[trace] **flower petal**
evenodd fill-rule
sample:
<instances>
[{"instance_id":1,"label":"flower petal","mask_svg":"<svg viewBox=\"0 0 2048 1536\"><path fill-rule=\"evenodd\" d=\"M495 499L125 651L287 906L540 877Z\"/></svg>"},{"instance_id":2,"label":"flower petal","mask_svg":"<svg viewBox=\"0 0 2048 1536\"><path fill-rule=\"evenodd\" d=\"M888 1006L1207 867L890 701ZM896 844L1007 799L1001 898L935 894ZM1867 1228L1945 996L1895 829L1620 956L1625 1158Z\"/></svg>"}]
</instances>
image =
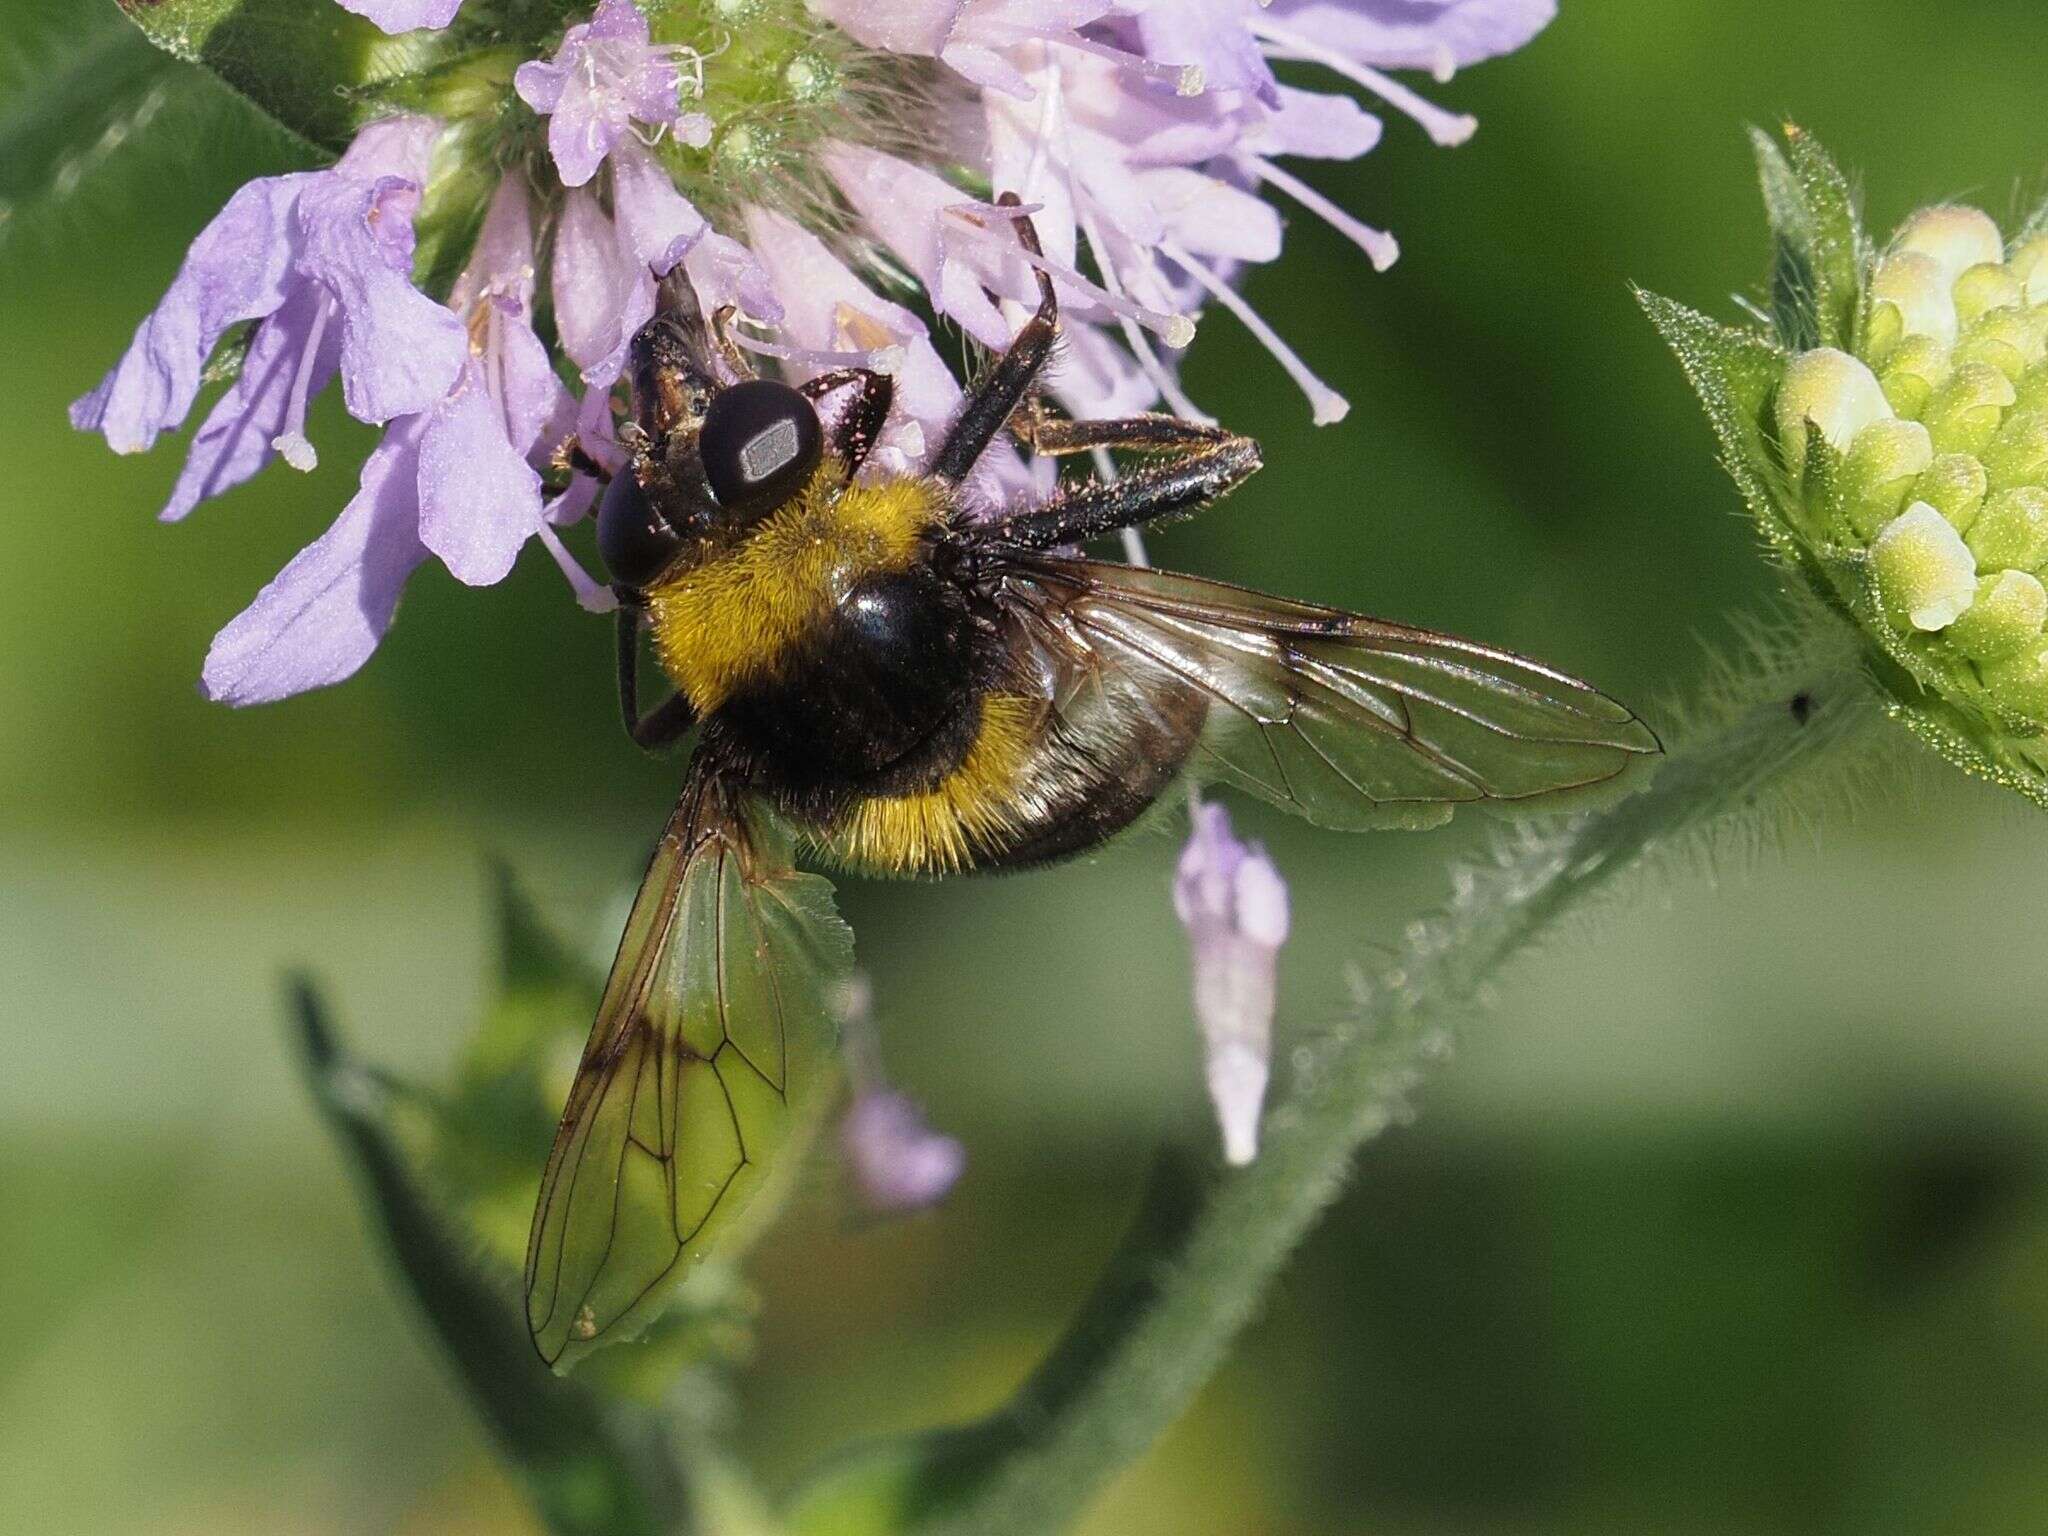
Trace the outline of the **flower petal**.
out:
<instances>
[{"instance_id":1,"label":"flower petal","mask_svg":"<svg viewBox=\"0 0 2048 1536\"><path fill-rule=\"evenodd\" d=\"M159 433L180 424L195 402L204 365L230 325L271 314L284 302L299 241L295 213L302 192L322 179L320 172L257 179L240 188L194 241L163 299L138 327L126 353L95 389L71 405L70 418L76 429L103 432L110 447L121 454L147 451Z\"/></svg>"},{"instance_id":2,"label":"flower petal","mask_svg":"<svg viewBox=\"0 0 2048 1536\"><path fill-rule=\"evenodd\" d=\"M388 628L406 579L427 555L419 539L416 485L418 417L396 423L365 464L358 491L326 533L293 558L251 604L216 636L202 672L201 690L207 698L237 706L268 702L341 681L363 666Z\"/></svg>"},{"instance_id":3,"label":"flower petal","mask_svg":"<svg viewBox=\"0 0 2048 1536\"><path fill-rule=\"evenodd\" d=\"M463 0L338 0L343 8L368 19L389 35L421 29L445 28L454 18Z\"/></svg>"},{"instance_id":4,"label":"flower petal","mask_svg":"<svg viewBox=\"0 0 2048 1536\"><path fill-rule=\"evenodd\" d=\"M455 314L414 289L408 272L393 265L399 251L410 252L411 219L420 198L418 183L385 175L367 184L340 177L325 178L302 196L297 215L304 247L296 269L325 286L340 306L341 366L346 406L360 421L381 422L427 409L451 389L468 354L467 332Z\"/></svg>"},{"instance_id":5,"label":"flower petal","mask_svg":"<svg viewBox=\"0 0 2048 1536\"><path fill-rule=\"evenodd\" d=\"M612 154L614 209L619 229L641 262L657 276L666 276L704 235L709 225L695 207L677 191L667 172L637 140L627 139Z\"/></svg>"},{"instance_id":6,"label":"flower petal","mask_svg":"<svg viewBox=\"0 0 2048 1536\"><path fill-rule=\"evenodd\" d=\"M552 288L558 329L565 351L581 370L585 382L602 387L614 382L623 370L631 337L655 313L654 281L589 190L578 188L569 192L556 235Z\"/></svg>"},{"instance_id":7,"label":"flower petal","mask_svg":"<svg viewBox=\"0 0 2048 1536\"><path fill-rule=\"evenodd\" d=\"M542 506L540 477L508 438L504 414L486 389L479 367L473 362L455 391L430 413L420 442L418 468L419 539L460 581L473 586L494 584L508 575L524 542L538 527Z\"/></svg>"},{"instance_id":8,"label":"flower petal","mask_svg":"<svg viewBox=\"0 0 2048 1536\"><path fill-rule=\"evenodd\" d=\"M303 355L323 296L318 288L306 286L295 291L283 306L259 326L234 384L222 395L193 439L188 456L160 518L177 522L204 500L217 496L255 476L274 455L273 439L286 429L299 373L306 366L305 398L317 395L332 379L339 366L339 338L333 326L324 329L314 358L306 365Z\"/></svg>"},{"instance_id":9,"label":"flower petal","mask_svg":"<svg viewBox=\"0 0 2048 1536\"><path fill-rule=\"evenodd\" d=\"M1411 0L1274 0L1267 13L1293 31L1315 38L1317 42L1379 67L1445 71L1510 52L1526 44L1556 16L1556 0L1446 0L1420 5Z\"/></svg>"}]
</instances>

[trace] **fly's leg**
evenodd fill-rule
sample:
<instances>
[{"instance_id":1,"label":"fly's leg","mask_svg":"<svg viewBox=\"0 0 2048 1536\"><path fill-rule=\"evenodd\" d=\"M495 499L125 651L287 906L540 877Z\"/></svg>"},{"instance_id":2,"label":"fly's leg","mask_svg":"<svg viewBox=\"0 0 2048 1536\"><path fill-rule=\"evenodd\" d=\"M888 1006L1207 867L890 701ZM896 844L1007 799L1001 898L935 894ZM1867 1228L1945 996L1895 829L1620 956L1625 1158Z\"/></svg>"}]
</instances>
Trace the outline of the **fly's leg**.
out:
<instances>
[{"instance_id":1,"label":"fly's leg","mask_svg":"<svg viewBox=\"0 0 2048 1536\"><path fill-rule=\"evenodd\" d=\"M1051 278L1041 269L1035 269L1039 306L995 365L968 398L932 462L930 474L955 485L963 480L1027 395L1049 359L1057 334L1057 303ZM1042 249L1030 218L1020 215L1014 219L1020 244L1034 257L1042 257ZM1015 193L1005 193L996 200L1000 206L1015 207L1021 202Z\"/></svg>"},{"instance_id":2,"label":"fly's leg","mask_svg":"<svg viewBox=\"0 0 2048 1536\"><path fill-rule=\"evenodd\" d=\"M635 608L621 607L618 616L618 684L622 718L631 739L645 750L656 754L674 743L695 724L695 714L687 696L678 692L644 715L640 712L638 678L640 614Z\"/></svg>"},{"instance_id":3,"label":"fly's leg","mask_svg":"<svg viewBox=\"0 0 2048 1536\"><path fill-rule=\"evenodd\" d=\"M1022 441L1038 452L1058 457L1098 449L1124 449L1154 456L1154 460L1112 482L1074 486L1035 506L1011 514L995 526L994 536L1033 549L1078 543L1111 531L1190 513L1227 493L1261 467L1261 450L1255 440L1216 427L1157 414L1107 421L1066 421L1026 411L1012 427Z\"/></svg>"},{"instance_id":4,"label":"fly's leg","mask_svg":"<svg viewBox=\"0 0 2048 1536\"><path fill-rule=\"evenodd\" d=\"M893 380L889 375L866 369L855 368L826 372L798 386L800 393L814 403L842 388L857 387L859 394L834 431L832 453L846 464L849 476L859 471L882 432L893 398Z\"/></svg>"}]
</instances>

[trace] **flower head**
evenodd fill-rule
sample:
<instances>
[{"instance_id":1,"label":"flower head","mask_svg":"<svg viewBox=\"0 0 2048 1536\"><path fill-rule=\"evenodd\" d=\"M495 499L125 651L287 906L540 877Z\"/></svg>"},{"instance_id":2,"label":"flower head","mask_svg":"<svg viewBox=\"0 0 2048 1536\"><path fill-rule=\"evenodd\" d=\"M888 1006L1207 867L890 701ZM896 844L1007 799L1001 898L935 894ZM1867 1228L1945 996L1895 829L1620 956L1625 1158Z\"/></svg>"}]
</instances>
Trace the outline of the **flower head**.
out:
<instances>
[{"instance_id":1,"label":"flower head","mask_svg":"<svg viewBox=\"0 0 2048 1536\"><path fill-rule=\"evenodd\" d=\"M840 1148L860 1201L876 1215L902 1215L930 1208L944 1199L966 1169L966 1150L958 1140L932 1130L916 1102L887 1083L881 1069L879 1043L872 1017L870 987L865 977L856 975L840 987L834 1002L842 1033L842 1049L853 1084L853 1096L839 1127Z\"/></svg>"},{"instance_id":2,"label":"flower head","mask_svg":"<svg viewBox=\"0 0 2048 1536\"><path fill-rule=\"evenodd\" d=\"M338 374L349 411L388 430L347 510L218 640L204 675L211 696L247 703L345 677L371 653L409 572L430 554L471 585L499 580L530 536L540 538L586 608L608 601L555 534L594 503L598 480L624 462L614 436L629 345L668 285L685 284L760 369L797 380L856 365L895 375L894 406L868 473L917 472L960 407L961 382L927 331L913 288L983 348L1006 347L1049 276L1060 298L1065 345L1048 390L1072 415L1122 416L1158 405L1198 416L1173 363L1208 310L1244 323L1301 385L1321 423L1349 408L1239 292L1241 275L1282 255L1281 198L1330 221L1382 268L1396 257L1394 239L1330 202L1285 162L1366 154L1383 126L1360 100L1382 102L1447 144L1471 130L1386 71L1451 69L1520 44L1550 17L1550 0L1443 0L1424 8L1335 0L1183 0L1140 7L1103 0L746 0L740 27L731 0L461 6L458 0L344 0L405 43L418 69L332 82L365 124L332 169L251 182L204 232L125 357L72 414L122 452L140 451L191 412L215 353L247 325L239 369L200 427L165 514L175 518L280 458L311 468L306 405ZM987 455L963 497L972 514L1043 494L1057 474L1000 444ZM995 193L1020 196L1044 247L1028 253Z\"/></svg>"},{"instance_id":3,"label":"flower head","mask_svg":"<svg viewBox=\"0 0 2048 1536\"><path fill-rule=\"evenodd\" d=\"M1260 1114L1268 1082L1278 953L1288 934L1290 917L1286 884L1263 849L1237 839L1224 806L1210 802L1195 805L1192 831L1181 855L1172 887L1175 911L1190 939L1194 1005L1206 1049L1206 1078L1222 1131L1226 1159L1235 1166L1250 1162L1256 1156Z\"/></svg>"},{"instance_id":4,"label":"flower head","mask_svg":"<svg viewBox=\"0 0 2048 1536\"><path fill-rule=\"evenodd\" d=\"M1919 211L1879 249L1866 237L1840 172L1809 137L1788 129L1789 152L1760 136L1757 150L1779 235L1771 330L1734 331L1663 300L1645 300L1708 405L1730 465L1767 537L1837 612L1852 616L1867 639L1896 714L1955 762L2048 803L2048 588L2048 289L2041 285L2042 217L2010 243L1982 210L1950 203Z\"/></svg>"}]
</instances>

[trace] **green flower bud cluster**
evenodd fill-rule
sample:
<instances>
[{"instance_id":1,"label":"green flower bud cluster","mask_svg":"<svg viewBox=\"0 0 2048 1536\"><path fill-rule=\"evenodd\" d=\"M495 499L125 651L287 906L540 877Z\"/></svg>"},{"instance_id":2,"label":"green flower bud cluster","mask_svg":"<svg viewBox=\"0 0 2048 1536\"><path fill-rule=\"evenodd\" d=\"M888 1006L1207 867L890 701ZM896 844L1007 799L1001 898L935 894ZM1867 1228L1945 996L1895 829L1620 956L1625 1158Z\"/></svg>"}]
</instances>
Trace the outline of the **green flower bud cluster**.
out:
<instances>
[{"instance_id":1,"label":"green flower bud cluster","mask_svg":"<svg viewBox=\"0 0 2048 1536\"><path fill-rule=\"evenodd\" d=\"M1916 212L1880 247L1866 236L1843 175L1810 137L1788 128L1786 148L1759 134L1757 150L1775 241L1768 331L1731 329L1663 299L1644 299L1708 407L1728 464L1769 542L1837 614L1860 626L1897 714L1957 763L2048 802L2048 328L2048 208L2008 238L1985 212L1951 203Z\"/></svg>"}]
</instances>

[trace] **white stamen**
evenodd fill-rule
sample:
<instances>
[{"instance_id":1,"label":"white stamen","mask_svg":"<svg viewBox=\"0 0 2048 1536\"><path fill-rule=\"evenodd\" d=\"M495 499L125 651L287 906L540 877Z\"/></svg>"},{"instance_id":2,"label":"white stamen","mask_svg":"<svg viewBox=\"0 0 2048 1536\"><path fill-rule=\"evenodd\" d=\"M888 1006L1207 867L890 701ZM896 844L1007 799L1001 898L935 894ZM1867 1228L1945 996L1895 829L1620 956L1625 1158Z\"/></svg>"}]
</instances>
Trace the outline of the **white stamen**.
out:
<instances>
[{"instance_id":1,"label":"white stamen","mask_svg":"<svg viewBox=\"0 0 2048 1536\"><path fill-rule=\"evenodd\" d=\"M1390 233L1365 225L1289 172L1258 156L1242 156L1239 161L1261 179L1281 189L1357 244L1368 256L1376 271L1385 271L1399 258L1399 243Z\"/></svg>"},{"instance_id":2,"label":"white stamen","mask_svg":"<svg viewBox=\"0 0 2048 1536\"><path fill-rule=\"evenodd\" d=\"M1202 411L1180 387L1176 378L1164 365L1141 330L1128 317L1119 317L1119 326L1138 364L1176 414L1206 424L1214 424L1216 418ZM1121 297L1122 284L1091 215L1077 202L1077 223L1109 287Z\"/></svg>"},{"instance_id":3,"label":"white stamen","mask_svg":"<svg viewBox=\"0 0 2048 1536\"><path fill-rule=\"evenodd\" d=\"M615 611L619 603L612 589L592 579L563 543L548 521L544 510L537 532L540 540L569 583L580 607L594 615Z\"/></svg>"},{"instance_id":4,"label":"white stamen","mask_svg":"<svg viewBox=\"0 0 2048 1536\"><path fill-rule=\"evenodd\" d=\"M1349 401L1321 381L1258 313L1237 292L1173 242L1162 241L1159 251L1185 270L1220 303L1238 317L1292 377L1311 402L1315 425L1330 425L1342 420L1349 413Z\"/></svg>"},{"instance_id":5,"label":"white stamen","mask_svg":"<svg viewBox=\"0 0 2048 1536\"><path fill-rule=\"evenodd\" d=\"M1433 48L1431 71L1432 77L1438 84L1448 84L1453 80L1457 67L1455 53L1448 44L1439 42Z\"/></svg>"},{"instance_id":6,"label":"white stamen","mask_svg":"<svg viewBox=\"0 0 2048 1536\"><path fill-rule=\"evenodd\" d=\"M1122 69L1168 85L1182 98L1202 95L1206 87L1204 72L1198 64L1178 65L1151 60L1076 34L1068 33L1049 40L1064 46L1108 61ZM1017 28L1001 28L1021 36L1034 35Z\"/></svg>"},{"instance_id":7,"label":"white stamen","mask_svg":"<svg viewBox=\"0 0 2048 1536\"><path fill-rule=\"evenodd\" d=\"M1477 119L1467 114L1452 114L1430 102L1387 75L1289 29L1256 17L1248 23L1255 34L1278 47L1266 50L1269 57L1287 57L1319 63L1364 88L1415 120L1437 144L1449 147L1466 142L1477 129Z\"/></svg>"},{"instance_id":8,"label":"white stamen","mask_svg":"<svg viewBox=\"0 0 2048 1536\"><path fill-rule=\"evenodd\" d=\"M304 431L310 378L324 334L334 309L334 300L322 294L297 368L288 402L284 430L272 439L271 445L290 467L301 472L310 472L317 467L318 455Z\"/></svg>"}]
</instances>

